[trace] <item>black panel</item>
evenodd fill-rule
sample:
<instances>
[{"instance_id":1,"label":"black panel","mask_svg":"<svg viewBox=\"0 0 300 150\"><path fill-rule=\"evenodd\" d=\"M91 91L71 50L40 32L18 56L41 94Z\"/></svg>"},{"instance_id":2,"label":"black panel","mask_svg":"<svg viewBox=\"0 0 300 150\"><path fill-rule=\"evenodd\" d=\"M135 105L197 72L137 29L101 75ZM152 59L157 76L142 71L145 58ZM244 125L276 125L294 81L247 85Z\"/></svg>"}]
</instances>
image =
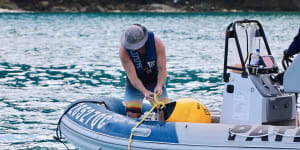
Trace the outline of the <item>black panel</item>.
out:
<instances>
[{"instance_id":1,"label":"black panel","mask_svg":"<svg viewBox=\"0 0 300 150\"><path fill-rule=\"evenodd\" d=\"M176 105L176 100L175 102L171 102L165 105L165 107L163 109L164 115L164 119L167 120L170 116L174 110L174 109Z\"/></svg>"},{"instance_id":2,"label":"black panel","mask_svg":"<svg viewBox=\"0 0 300 150\"><path fill-rule=\"evenodd\" d=\"M234 91L234 86L232 85L227 85L227 89L226 87L227 91L227 93L233 93Z\"/></svg>"}]
</instances>

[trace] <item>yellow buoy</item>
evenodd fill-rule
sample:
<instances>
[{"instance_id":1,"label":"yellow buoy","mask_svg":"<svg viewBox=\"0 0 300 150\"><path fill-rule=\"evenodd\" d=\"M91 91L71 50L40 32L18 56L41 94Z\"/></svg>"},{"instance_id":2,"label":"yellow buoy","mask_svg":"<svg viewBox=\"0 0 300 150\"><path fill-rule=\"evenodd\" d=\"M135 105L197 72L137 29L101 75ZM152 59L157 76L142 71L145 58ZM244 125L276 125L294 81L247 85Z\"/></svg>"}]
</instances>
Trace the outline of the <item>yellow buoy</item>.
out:
<instances>
[{"instance_id":1,"label":"yellow buoy","mask_svg":"<svg viewBox=\"0 0 300 150\"><path fill-rule=\"evenodd\" d=\"M189 98L185 98L177 100L173 110L170 114L168 118L165 120L168 122L181 122L200 123L211 123L211 118L210 113L206 107L206 106L202 104L202 103L195 99Z\"/></svg>"}]
</instances>

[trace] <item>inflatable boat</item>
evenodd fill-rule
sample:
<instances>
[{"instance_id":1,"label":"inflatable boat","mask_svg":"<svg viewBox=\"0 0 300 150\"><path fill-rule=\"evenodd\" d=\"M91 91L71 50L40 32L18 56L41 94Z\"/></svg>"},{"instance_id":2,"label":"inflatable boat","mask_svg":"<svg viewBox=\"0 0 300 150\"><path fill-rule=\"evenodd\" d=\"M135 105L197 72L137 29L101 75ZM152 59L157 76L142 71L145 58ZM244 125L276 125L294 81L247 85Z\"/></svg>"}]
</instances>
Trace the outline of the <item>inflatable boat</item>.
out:
<instances>
[{"instance_id":1,"label":"inflatable boat","mask_svg":"<svg viewBox=\"0 0 300 150\"><path fill-rule=\"evenodd\" d=\"M223 95L223 103L221 112L213 111L204 111L212 119L208 122L176 121L159 121L135 119L127 117L125 113L125 108L121 99L113 98L88 99L78 100L69 105L60 119L58 125L56 138L61 141L63 136L76 147L80 149L114 150L119 149L148 150L159 150L163 149L170 150L240 150L267 149L277 150L282 149L300 149L300 130L298 120L296 97L295 93L300 91L298 86L292 85L283 85L278 76L279 69L273 58L262 27L258 21L254 20L242 20L231 23L226 30L225 52L224 59L224 72L223 76L225 84L225 89ZM143 113L150 110L152 106L144 102L142 109ZM296 71L287 71L284 77L288 77ZM289 79L284 78L283 82L290 83ZM171 104L176 109L176 101ZM198 109L202 109L197 104ZM291 89L290 91L283 88ZM135 126L140 123L138 127Z\"/></svg>"}]
</instances>

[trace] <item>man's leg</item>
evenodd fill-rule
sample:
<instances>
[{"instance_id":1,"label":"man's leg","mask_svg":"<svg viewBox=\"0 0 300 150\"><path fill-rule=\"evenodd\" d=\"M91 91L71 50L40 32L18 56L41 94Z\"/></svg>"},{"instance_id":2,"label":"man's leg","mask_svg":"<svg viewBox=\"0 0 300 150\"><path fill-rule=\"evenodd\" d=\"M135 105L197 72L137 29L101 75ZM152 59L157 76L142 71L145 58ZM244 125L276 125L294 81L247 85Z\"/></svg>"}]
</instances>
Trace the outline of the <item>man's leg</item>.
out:
<instances>
[{"instance_id":1,"label":"man's leg","mask_svg":"<svg viewBox=\"0 0 300 150\"><path fill-rule=\"evenodd\" d=\"M126 112L127 116L134 118L139 118L141 116L142 102L142 101L126 100L125 102Z\"/></svg>"},{"instance_id":2,"label":"man's leg","mask_svg":"<svg viewBox=\"0 0 300 150\"><path fill-rule=\"evenodd\" d=\"M141 113L137 113L127 112L127 116L128 116L132 118L139 118L141 115Z\"/></svg>"},{"instance_id":3,"label":"man's leg","mask_svg":"<svg viewBox=\"0 0 300 150\"><path fill-rule=\"evenodd\" d=\"M165 104L169 103L169 101L167 91L164 85L163 90L163 94L159 97L159 101L165 103ZM164 116L164 112L161 110L159 110L159 121L165 121Z\"/></svg>"},{"instance_id":4,"label":"man's leg","mask_svg":"<svg viewBox=\"0 0 300 150\"><path fill-rule=\"evenodd\" d=\"M125 104L126 112L127 116L134 118L139 118L141 116L142 106L142 102L144 95L136 89L127 81L126 85L125 96Z\"/></svg>"}]
</instances>

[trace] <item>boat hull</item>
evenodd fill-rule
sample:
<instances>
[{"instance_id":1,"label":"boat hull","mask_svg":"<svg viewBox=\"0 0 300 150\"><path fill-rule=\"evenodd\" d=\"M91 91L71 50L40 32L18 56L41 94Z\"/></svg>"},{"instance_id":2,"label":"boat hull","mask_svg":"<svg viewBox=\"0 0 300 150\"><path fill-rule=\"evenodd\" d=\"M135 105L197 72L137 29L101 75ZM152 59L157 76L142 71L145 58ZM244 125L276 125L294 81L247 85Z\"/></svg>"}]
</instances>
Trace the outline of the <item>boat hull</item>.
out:
<instances>
[{"instance_id":1,"label":"boat hull","mask_svg":"<svg viewBox=\"0 0 300 150\"><path fill-rule=\"evenodd\" d=\"M235 125L214 123L210 124L193 123L173 122L145 121L139 127L138 132L134 132L133 141L131 145L131 149L160 149L181 150L198 149L204 150L245 149L300 149L300 128L293 126L250 125ZM99 149L104 150L127 149L128 140L133 128L139 121L138 119L128 118L125 114L125 109L120 99L108 99L84 100L79 100L70 105L62 119L60 124L60 128L63 135L77 147L81 149ZM152 107L148 104L143 104L144 111ZM105 103L107 106L97 104L97 102Z\"/></svg>"}]
</instances>

